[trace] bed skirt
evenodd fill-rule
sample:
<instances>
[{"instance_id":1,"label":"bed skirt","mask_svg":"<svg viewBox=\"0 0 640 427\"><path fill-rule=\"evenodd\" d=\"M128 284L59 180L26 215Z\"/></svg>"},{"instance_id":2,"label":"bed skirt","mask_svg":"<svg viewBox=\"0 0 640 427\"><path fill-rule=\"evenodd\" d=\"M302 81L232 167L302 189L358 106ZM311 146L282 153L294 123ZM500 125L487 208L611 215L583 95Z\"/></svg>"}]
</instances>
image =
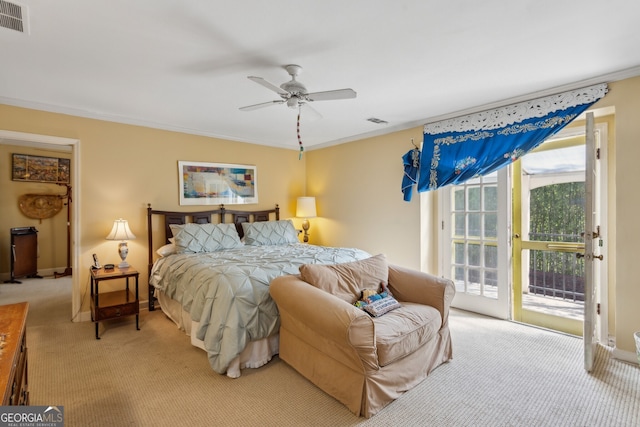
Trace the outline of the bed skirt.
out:
<instances>
[{"instance_id":1,"label":"bed skirt","mask_svg":"<svg viewBox=\"0 0 640 427\"><path fill-rule=\"evenodd\" d=\"M269 362L273 356L279 353L279 333L270 337L255 341L250 342L240 355L232 361L227 370L226 375L231 378L237 378L241 376L241 369L246 368L258 368ZM198 322L192 321L188 312L182 309L181 304L165 295L162 291L156 290L156 294L162 310L175 324L189 336L192 345L206 351L202 340L197 339L190 331L198 329Z\"/></svg>"}]
</instances>

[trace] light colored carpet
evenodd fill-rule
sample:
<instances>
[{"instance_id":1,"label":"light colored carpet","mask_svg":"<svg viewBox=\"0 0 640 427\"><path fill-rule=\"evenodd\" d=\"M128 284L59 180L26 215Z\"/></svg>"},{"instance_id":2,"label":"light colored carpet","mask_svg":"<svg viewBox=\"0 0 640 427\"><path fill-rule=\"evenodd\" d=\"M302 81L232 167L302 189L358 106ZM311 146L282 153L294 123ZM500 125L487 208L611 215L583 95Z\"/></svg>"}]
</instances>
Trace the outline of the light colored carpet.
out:
<instances>
[{"instance_id":1,"label":"light colored carpet","mask_svg":"<svg viewBox=\"0 0 640 427\"><path fill-rule=\"evenodd\" d=\"M71 318L71 277L63 277L56 279L52 276L47 276L40 279L28 279L24 278L18 279L23 283L17 284L0 282L0 304L4 305L24 301L30 301L30 310L28 318L28 326L34 326L54 322L67 320Z\"/></svg>"},{"instance_id":2,"label":"light colored carpet","mask_svg":"<svg viewBox=\"0 0 640 427\"><path fill-rule=\"evenodd\" d=\"M187 338L159 311L141 313L140 331L136 331L134 317L111 322L100 328L102 340L95 340L93 323L71 323L70 290L70 279L63 278L54 283L25 281L18 297L13 296L7 285L0 285L0 300L3 305L21 298L32 301L28 324L29 376L32 405L64 405L66 426L264 426L634 426L640 424L640 367L611 359L609 349L599 346L594 373L588 374L582 368L582 341L574 337L456 310L450 316L455 359L435 370L425 381L369 420L355 417L343 406L307 381L277 357L261 369L245 370L240 378L233 380L215 373L210 369L205 353L191 346ZM59 300L39 288L59 285L61 294L69 296Z\"/></svg>"}]
</instances>

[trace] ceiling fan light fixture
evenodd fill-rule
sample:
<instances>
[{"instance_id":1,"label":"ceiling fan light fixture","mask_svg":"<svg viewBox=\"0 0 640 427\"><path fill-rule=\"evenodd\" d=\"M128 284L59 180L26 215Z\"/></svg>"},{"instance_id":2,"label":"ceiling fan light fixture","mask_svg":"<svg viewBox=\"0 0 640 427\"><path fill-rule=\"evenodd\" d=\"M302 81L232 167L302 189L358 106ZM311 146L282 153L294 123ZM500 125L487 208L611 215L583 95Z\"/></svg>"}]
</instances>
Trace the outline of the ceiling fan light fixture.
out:
<instances>
[{"instance_id":1,"label":"ceiling fan light fixture","mask_svg":"<svg viewBox=\"0 0 640 427\"><path fill-rule=\"evenodd\" d=\"M286 103L288 107L294 109L304 106L308 107L308 103L315 101L324 101L346 99L351 99L356 97L356 93L352 88L309 93L304 84L296 80L296 76L300 74L302 69L299 65L291 64L284 67L291 76L291 80L278 86L271 83L260 77L254 76L248 76L249 79L278 94L281 99L247 106L239 108L242 111L250 111L276 104L281 104Z\"/></svg>"},{"instance_id":2,"label":"ceiling fan light fixture","mask_svg":"<svg viewBox=\"0 0 640 427\"><path fill-rule=\"evenodd\" d=\"M307 90L305 86L301 83L297 81L296 81L294 77L291 81L287 82L284 83L280 85L280 88L290 93L295 94L306 94Z\"/></svg>"}]
</instances>

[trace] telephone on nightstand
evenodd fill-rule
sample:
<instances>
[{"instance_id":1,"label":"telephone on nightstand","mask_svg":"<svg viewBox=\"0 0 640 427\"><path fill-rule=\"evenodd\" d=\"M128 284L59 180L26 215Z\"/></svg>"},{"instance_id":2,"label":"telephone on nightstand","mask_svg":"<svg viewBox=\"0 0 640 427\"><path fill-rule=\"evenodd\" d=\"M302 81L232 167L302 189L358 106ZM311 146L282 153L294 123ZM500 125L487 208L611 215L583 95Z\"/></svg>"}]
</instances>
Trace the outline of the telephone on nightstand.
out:
<instances>
[{"instance_id":1,"label":"telephone on nightstand","mask_svg":"<svg viewBox=\"0 0 640 427\"><path fill-rule=\"evenodd\" d=\"M93 264L91 268L94 269L100 269L101 267L100 263L99 262L98 258L96 254L93 254Z\"/></svg>"}]
</instances>

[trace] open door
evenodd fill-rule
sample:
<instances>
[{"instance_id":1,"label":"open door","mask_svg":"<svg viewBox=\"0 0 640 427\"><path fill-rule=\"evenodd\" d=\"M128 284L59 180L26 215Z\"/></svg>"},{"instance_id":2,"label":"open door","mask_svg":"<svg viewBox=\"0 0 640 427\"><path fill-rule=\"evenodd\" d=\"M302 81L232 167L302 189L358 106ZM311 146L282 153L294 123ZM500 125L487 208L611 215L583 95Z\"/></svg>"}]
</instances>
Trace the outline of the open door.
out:
<instances>
[{"instance_id":1,"label":"open door","mask_svg":"<svg viewBox=\"0 0 640 427\"><path fill-rule=\"evenodd\" d=\"M602 254L596 254L601 245L602 239L600 232L598 209L600 196L599 175L599 151L596 143L593 113L586 113L586 165L585 188L585 223L584 242L585 248L584 255L585 275L585 298L583 339L584 343L584 366L586 371L590 372L593 368L598 337L598 305L595 282L599 272L599 263L603 258Z\"/></svg>"}]
</instances>

